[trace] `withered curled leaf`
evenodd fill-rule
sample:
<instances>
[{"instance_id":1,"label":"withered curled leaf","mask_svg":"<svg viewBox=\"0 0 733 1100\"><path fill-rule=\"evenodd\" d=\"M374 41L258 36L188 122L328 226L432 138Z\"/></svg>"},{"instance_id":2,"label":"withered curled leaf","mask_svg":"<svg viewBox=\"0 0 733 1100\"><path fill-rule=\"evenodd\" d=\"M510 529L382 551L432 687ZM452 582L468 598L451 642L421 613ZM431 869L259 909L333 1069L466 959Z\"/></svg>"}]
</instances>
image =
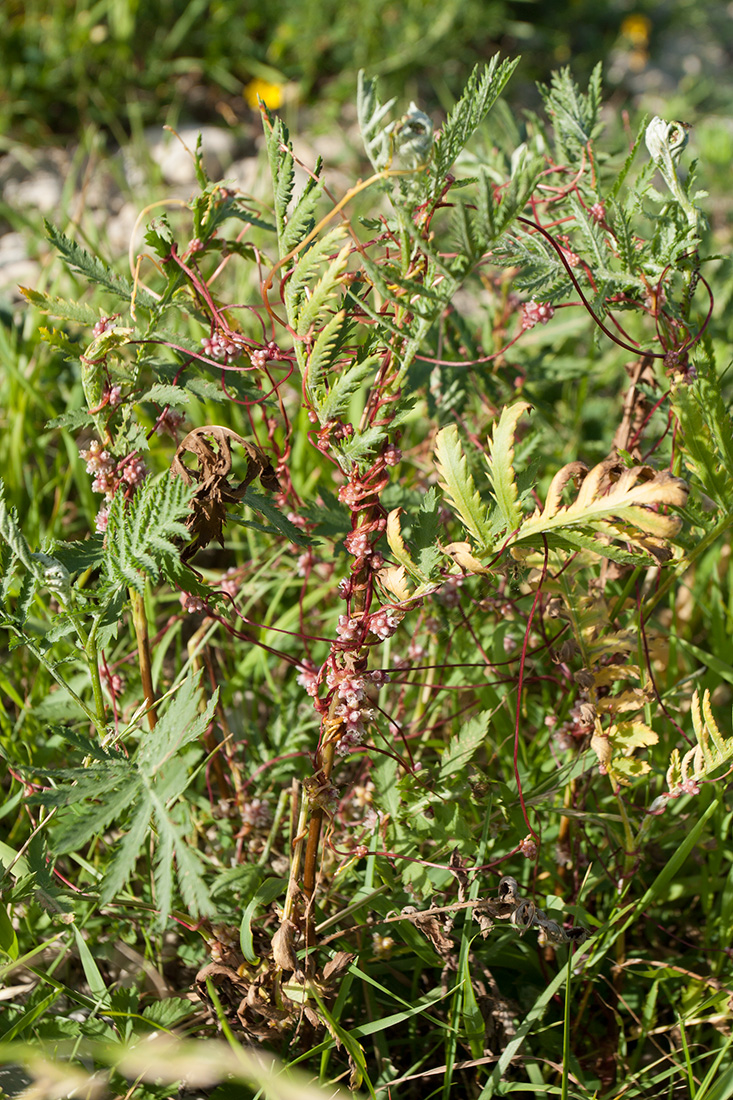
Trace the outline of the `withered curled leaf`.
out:
<instances>
[{"instance_id":1,"label":"withered curled leaf","mask_svg":"<svg viewBox=\"0 0 733 1100\"><path fill-rule=\"evenodd\" d=\"M255 445L247 441L227 427L215 425L197 428L187 434L178 447L171 466L171 474L182 478L187 485L196 484L186 525L193 539L180 555L184 562L189 561L199 549L204 548L215 538L223 546L223 527L227 516L226 505L241 501L247 488L257 477L265 490L276 491L280 488L274 468L265 454ZM245 452L247 467L245 478L236 486L228 480L232 469L231 443L238 443ZM197 461L196 469L189 469L184 462L184 455L191 453Z\"/></svg>"},{"instance_id":2,"label":"withered curled leaf","mask_svg":"<svg viewBox=\"0 0 733 1100\"><path fill-rule=\"evenodd\" d=\"M294 939L298 929L295 924L286 918L282 922L279 928L272 938L272 953L275 964L285 971L299 971L297 956L294 947Z\"/></svg>"}]
</instances>

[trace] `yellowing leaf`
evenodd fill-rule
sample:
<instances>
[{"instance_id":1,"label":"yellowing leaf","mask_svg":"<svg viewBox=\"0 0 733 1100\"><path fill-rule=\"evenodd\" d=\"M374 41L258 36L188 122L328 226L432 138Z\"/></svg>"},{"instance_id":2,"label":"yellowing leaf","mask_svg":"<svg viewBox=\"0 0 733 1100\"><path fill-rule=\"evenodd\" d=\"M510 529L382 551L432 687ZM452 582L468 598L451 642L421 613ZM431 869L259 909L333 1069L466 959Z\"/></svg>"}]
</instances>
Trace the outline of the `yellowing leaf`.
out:
<instances>
[{"instance_id":1,"label":"yellowing leaf","mask_svg":"<svg viewBox=\"0 0 733 1100\"><path fill-rule=\"evenodd\" d=\"M658 736L650 727L639 721L616 723L610 727L607 734L613 748L615 757L617 750L629 756L637 749L658 743Z\"/></svg>"}]
</instances>

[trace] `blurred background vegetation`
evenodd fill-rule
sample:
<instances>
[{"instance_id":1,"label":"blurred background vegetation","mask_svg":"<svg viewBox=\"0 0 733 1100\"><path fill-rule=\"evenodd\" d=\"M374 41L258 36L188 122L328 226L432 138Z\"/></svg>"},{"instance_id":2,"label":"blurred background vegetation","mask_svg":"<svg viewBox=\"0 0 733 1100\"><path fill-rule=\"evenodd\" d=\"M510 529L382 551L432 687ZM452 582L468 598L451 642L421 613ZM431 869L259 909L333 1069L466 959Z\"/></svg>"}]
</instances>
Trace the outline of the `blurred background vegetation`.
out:
<instances>
[{"instance_id":1,"label":"blurred background vegetation","mask_svg":"<svg viewBox=\"0 0 733 1100\"><path fill-rule=\"evenodd\" d=\"M0 47L0 130L3 140L39 144L62 142L92 123L121 143L140 126L219 121L228 125L250 121L256 80L277 86L288 105L322 104L327 115L353 99L357 69L381 76L383 94L416 99L427 109L449 108L472 66L499 51L508 56L522 54L522 65L512 83L511 98L533 104L535 80L545 81L553 69L569 63L581 85L594 65L603 60L606 89L616 91L619 106L630 97L659 98L687 113L687 121L729 111L733 88L719 75L729 71L733 49L733 26L728 3L689 0L501 0L373 0L367 5L325 0L149 0L6 0ZM727 164L733 152L733 134L729 126L717 126L705 156Z\"/></svg>"}]
</instances>

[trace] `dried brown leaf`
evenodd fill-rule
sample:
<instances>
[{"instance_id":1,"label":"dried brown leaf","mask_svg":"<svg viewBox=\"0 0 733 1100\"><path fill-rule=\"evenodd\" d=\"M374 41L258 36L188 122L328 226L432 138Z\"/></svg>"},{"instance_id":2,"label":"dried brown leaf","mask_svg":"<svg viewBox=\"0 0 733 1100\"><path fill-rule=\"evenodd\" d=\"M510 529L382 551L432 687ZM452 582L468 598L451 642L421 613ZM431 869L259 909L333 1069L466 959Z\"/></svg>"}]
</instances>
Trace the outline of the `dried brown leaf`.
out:
<instances>
[{"instance_id":1,"label":"dried brown leaf","mask_svg":"<svg viewBox=\"0 0 733 1100\"><path fill-rule=\"evenodd\" d=\"M278 930L272 938L272 954L276 965L285 971L297 971L299 967L296 953L293 945L297 931L296 925L286 918L282 922Z\"/></svg>"}]
</instances>

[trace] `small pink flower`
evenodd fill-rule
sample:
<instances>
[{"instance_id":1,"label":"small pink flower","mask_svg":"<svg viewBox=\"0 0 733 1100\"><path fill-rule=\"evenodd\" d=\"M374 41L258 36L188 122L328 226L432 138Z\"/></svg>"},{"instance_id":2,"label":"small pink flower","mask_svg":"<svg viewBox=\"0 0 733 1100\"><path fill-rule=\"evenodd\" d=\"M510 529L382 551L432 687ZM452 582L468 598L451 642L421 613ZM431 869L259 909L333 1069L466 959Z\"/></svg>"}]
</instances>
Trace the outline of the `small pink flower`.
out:
<instances>
[{"instance_id":1,"label":"small pink flower","mask_svg":"<svg viewBox=\"0 0 733 1100\"><path fill-rule=\"evenodd\" d=\"M120 315L113 315L113 316L101 318L93 327L93 336L97 338L114 326L114 322Z\"/></svg>"},{"instance_id":2,"label":"small pink flower","mask_svg":"<svg viewBox=\"0 0 733 1100\"><path fill-rule=\"evenodd\" d=\"M319 670L314 663L307 659L302 662L301 670L297 677L297 681L306 691L312 697L316 697L318 693L319 679Z\"/></svg>"},{"instance_id":3,"label":"small pink flower","mask_svg":"<svg viewBox=\"0 0 733 1100\"><path fill-rule=\"evenodd\" d=\"M382 640L385 640L393 635L397 628L400 620L392 610L387 608L383 608L371 616L369 620L369 631L374 634Z\"/></svg>"},{"instance_id":4,"label":"small pink flower","mask_svg":"<svg viewBox=\"0 0 733 1100\"><path fill-rule=\"evenodd\" d=\"M360 635L362 628L362 624L360 619L350 618L346 615L339 615L338 624L336 630L337 634L342 641L352 641L357 640Z\"/></svg>"},{"instance_id":5,"label":"small pink flower","mask_svg":"<svg viewBox=\"0 0 733 1100\"><path fill-rule=\"evenodd\" d=\"M606 213L604 205L602 202L595 202L590 209L590 215L595 221L599 223L605 220Z\"/></svg>"},{"instance_id":6,"label":"small pink flower","mask_svg":"<svg viewBox=\"0 0 733 1100\"><path fill-rule=\"evenodd\" d=\"M116 407L122 403L122 395L121 388L119 385L115 385L110 389L109 396L109 406Z\"/></svg>"},{"instance_id":7,"label":"small pink flower","mask_svg":"<svg viewBox=\"0 0 733 1100\"><path fill-rule=\"evenodd\" d=\"M538 851L537 844L533 836L530 834L521 841L519 846L519 850L524 857L530 860L536 860Z\"/></svg>"},{"instance_id":8,"label":"small pink flower","mask_svg":"<svg viewBox=\"0 0 733 1100\"><path fill-rule=\"evenodd\" d=\"M99 533L103 533L107 530L110 506L109 504L104 504L99 510L95 518L95 528Z\"/></svg>"},{"instance_id":9,"label":"small pink flower","mask_svg":"<svg viewBox=\"0 0 733 1100\"><path fill-rule=\"evenodd\" d=\"M532 328L538 323L545 325L554 316L554 308L549 302L537 302L533 300L524 304L521 322L521 326L524 331Z\"/></svg>"},{"instance_id":10,"label":"small pink flower","mask_svg":"<svg viewBox=\"0 0 733 1100\"><path fill-rule=\"evenodd\" d=\"M182 608L190 614L202 612L206 609L206 605L202 599L189 593L181 592L179 597Z\"/></svg>"},{"instance_id":11,"label":"small pink flower","mask_svg":"<svg viewBox=\"0 0 733 1100\"><path fill-rule=\"evenodd\" d=\"M166 407L156 423L155 430L158 435L168 434L175 438L177 430L184 419L184 414L173 408Z\"/></svg>"},{"instance_id":12,"label":"small pink flower","mask_svg":"<svg viewBox=\"0 0 733 1100\"><path fill-rule=\"evenodd\" d=\"M232 567L224 574L219 583L219 588L226 594L233 598L237 596L240 586L236 567Z\"/></svg>"}]
</instances>

